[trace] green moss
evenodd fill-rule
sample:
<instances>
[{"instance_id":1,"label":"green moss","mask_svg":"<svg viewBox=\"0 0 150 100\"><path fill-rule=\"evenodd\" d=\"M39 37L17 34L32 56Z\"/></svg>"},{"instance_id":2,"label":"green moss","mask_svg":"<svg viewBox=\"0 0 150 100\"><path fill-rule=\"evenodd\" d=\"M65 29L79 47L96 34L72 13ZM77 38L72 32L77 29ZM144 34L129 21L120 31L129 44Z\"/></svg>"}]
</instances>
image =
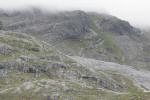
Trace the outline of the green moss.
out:
<instances>
[{"instance_id":1,"label":"green moss","mask_svg":"<svg viewBox=\"0 0 150 100\"><path fill-rule=\"evenodd\" d=\"M18 58L21 54L20 52L16 52L10 55L0 55L0 61L5 61L14 60Z\"/></svg>"},{"instance_id":2,"label":"green moss","mask_svg":"<svg viewBox=\"0 0 150 100\"><path fill-rule=\"evenodd\" d=\"M116 45L112 36L108 34L105 34L103 44L101 44L97 45L97 49L96 47L97 52L102 53L106 55L111 58L115 59L120 62L122 61L122 58L123 54L121 49Z\"/></svg>"},{"instance_id":3,"label":"green moss","mask_svg":"<svg viewBox=\"0 0 150 100\"><path fill-rule=\"evenodd\" d=\"M93 16L91 18L92 22L91 23L91 27L97 34L98 32L98 37L100 37L103 41L102 45L100 42L99 46L98 44L96 50L98 51L96 52L102 53L108 56L109 58L110 56L110 60L112 58L120 62L122 62L122 58L123 54L122 50L117 46L114 40L112 33L108 32L103 32L102 30L98 29L95 23L95 21L99 20L101 17Z\"/></svg>"},{"instance_id":4,"label":"green moss","mask_svg":"<svg viewBox=\"0 0 150 100\"><path fill-rule=\"evenodd\" d=\"M14 36L16 35L1 35L0 38L0 42L3 43L7 44L17 49L17 48L30 50L31 52L31 50L34 51L40 48L41 47L37 44L31 39L32 40L28 39L21 38L23 39L21 39L17 37Z\"/></svg>"},{"instance_id":5,"label":"green moss","mask_svg":"<svg viewBox=\"0 0 150 100\"><path fill-rule=\"evenodd\" d=\"M71 59L66 59L68 58L64 59L64 61L63 62L67 64L71 64L76 62L75 61Z\"/></svg>"}]
</instances>

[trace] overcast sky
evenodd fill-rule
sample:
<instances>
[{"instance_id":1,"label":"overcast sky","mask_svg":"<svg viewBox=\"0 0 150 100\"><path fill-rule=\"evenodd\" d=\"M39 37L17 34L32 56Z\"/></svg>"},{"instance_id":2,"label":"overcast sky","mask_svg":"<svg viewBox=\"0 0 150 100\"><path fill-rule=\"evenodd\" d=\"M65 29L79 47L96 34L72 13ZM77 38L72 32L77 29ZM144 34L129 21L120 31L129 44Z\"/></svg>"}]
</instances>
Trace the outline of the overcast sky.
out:
<instances>
[{"instance_id":1,"label":"overcast sky","mask_svg":"<svg viewBox=\"0 0 150 100\"><path fill-rule=\"evenodd\" d=\"M45 8L47 8L51 10L80 10L91 11L102 12L106 12L116 16L122 19L127 20L133 25L139 25L146 26L150 26L150 0L0 0L0 7L3 8L9 9L22 7L29 6L39 6Z\"/></svg>"}]
</instances>

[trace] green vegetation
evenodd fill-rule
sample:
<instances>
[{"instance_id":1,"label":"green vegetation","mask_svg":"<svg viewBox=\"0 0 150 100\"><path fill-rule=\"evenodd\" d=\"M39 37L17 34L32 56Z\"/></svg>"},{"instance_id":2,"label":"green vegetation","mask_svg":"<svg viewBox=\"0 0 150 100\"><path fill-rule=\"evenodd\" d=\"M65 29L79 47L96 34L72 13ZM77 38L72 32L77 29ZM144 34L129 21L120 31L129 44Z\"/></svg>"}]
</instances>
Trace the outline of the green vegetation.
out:
<instances>
[{"instance_id":1,"label":"green vegetation","mask_svg":"<svg viewBox=\"0 0 150 100\"><path fill-rule=\"evenodd\" d=\"M51 48L45 43L41 41L39 41L33 38L32 36L24 34L14 33L8 33L4 35L0 35L0 43L4 44L2 45L7 45L11 47L9 48L11 53L7 55L1 55L0 59L1 61L4 60L13 60L19 57L19 56L26 55L33 56L35 55L39 57L46 57L55 55L56 56L58 55L57 51L53 48Z\"/></svg>"},{"instance_id":2,"label":"green vegetation","mask_svg":"<svg viewBox=\"0 0 150 100\"><path fill-rule=\"evenodd\" d=\"M132 94L118 94L108 93L100 90L92 89L84 88L80 88L80 90L69 92L65 92L65 91L60 94L58 98L60 98L57 100L64 100L68 99L75 100L149 100L150 96L150 94L149 93L145 93L139 92ZM34 100L47 100L49 96L50 97L53 99L54 98L53 93L48 93L47 96L44 96L38 93L36 95L32 94L29 92L22 94L6 94L0 95L2 100L20 100L24 99L31 100L29 99ZM74 87L73 85L72 89Z\"/></svg>"},{"instance_id":3,"label":"green vegetation","mask_svg":"<svg viewBox=\"0 0 150 100\"><path fill-rule=\"evenodd\" d=\"M150 96L150 93L145 93L140 90L139 91L135 85L131 81L131 80L116 73L111 71L105 72L102 70L91 70L92 66L90 68L80 65L70 58L60 53L54 48L44 42L40 41L36 39L31 36L23 34L23 35L15 33L8 33L10 34L0 35L0 43L9 45L12 53L9 55L0 55L0 61L18 61L15 67L18 68L34 68L34 67L43 69L44 65L49 64L46 70L40 73L38 77L34 77L36 73L32 72L23 72L13 69L7 74L7 78L1 78L0 81L0 96L0 100L29 100L47 100L49 95L53 99L55 94L59 100L65 100L69 99L74 100L128 100L149 100ZM99 35L97 36L102 37L104 42L96 47L98 51L102 50L102 52L114 58L116 54L118 58L122 56L121 50L115 45L113 37L107 33L103 33L99 31ZM69 44L69 48L71 45L73 49L77 51L82 47L87 47L90 42L98 40L96 38L90 39L85 39L81 38L80 41L73 41ZM55 66L51 65L50 61L54 61ZM102 86L104 85L99 82L105 82L106 86ZM0 68L7 67L0 64ZM26 60L22 61L17 60L22 58ZM59 63L63 63L63 64L59 66ZM74 45L75 43L78 49Z\"/></svg>"},{"instance_id":4,"label":"green vegetation","mask_svg":"<svg viewBox=\"0 0 150 100\"><path fill-rule=\"evenodd\" d=\"M113 57L115 59L120 62L122 62L122 55L123 57L122 51L115 43L113 37L111 35L104 33L105 34L106 34L104 38L104 40L103 44L98 46L97 49L99 50L103 49L105 51L103 52L107 54L106 55L110 56L108 57Z\"/></svg>"},{"instance_id":5,"label":"green vegetation","mask_svg":"<svg viewBox=\"0 0 150 100\"><path fill-rule=\"evenodd\" d=\"M35 44L33 40L22 39L9 35L3 35L1 36L0 37L0 42L5 43L13 47L20 48L22 48L30 50L34 50L37 51L35 50L36 48L38 52L38 49L39 45L37 44Z\"/></svg>"},{"instance_id":6,"label":"green vegetation","mask_svg":"<svg viewBox=\"0 0 150 100\"><path fill-rule=\"evenodd\" d=\"M100 37L103 41L102 45L101 42L97 47L97 51L106 55L111 58L110 59L110 61L112 57L113 59L111 60L115 59L115 61L120 62L122 62L122 55L123 57L122 51L116 44L113 38L113 35L111 33L107 32L103 32L102 30L98 29L95 23L95 22L101 18L102 17L96 16L92 16L91 19L92 20L91 24L91 28L97 33L98 33L98 37Z\"/></svg>"},{"instance_id":7,"label":"green vegetation","mask_svg":"<svg viewBox=\"0 0 150 100\"><path fill-rule=\"evenodd\" d=\"M4 29L3 28L3 24L0 20L0 30Z\"/></svg>"}]
</instances>

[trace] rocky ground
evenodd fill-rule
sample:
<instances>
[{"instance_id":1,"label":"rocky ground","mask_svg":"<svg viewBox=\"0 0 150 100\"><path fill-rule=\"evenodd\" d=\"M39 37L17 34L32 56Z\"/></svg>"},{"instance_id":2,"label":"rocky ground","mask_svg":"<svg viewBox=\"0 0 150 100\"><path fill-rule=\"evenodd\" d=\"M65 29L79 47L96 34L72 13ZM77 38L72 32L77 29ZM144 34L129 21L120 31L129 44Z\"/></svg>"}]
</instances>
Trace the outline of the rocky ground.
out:
<instances>
[{"instance_id":1,"label":"rocky ground","mask_svg":"<svg viewBox=\"0 0 150 100\"><path fill-rule=\"evenodd\" d=\"M110 15L93 13L89 13L81 11L64 12L54 13L42 12L38 9L31 9L33 10L17 11L13 12L5 11L0 11L0 76L0 100L21 100L25 99L34 100L80 100L149 100L150 96L150 80L149 61L150 63L149 54L149 39L141 32L147 33L132 26L127 22Z\"/></svg>"},{"instance_id":2,"label":"rocky ground","mask_svg":"<svg viewBox=\"0 0 150 100\"><path fill-rule=\"evenodd\" d=\"M99 98L104 98L110 100L114 100L112 98L120 100L119 98L124 98L125 95L131 95L131 98L137 98L135 95L139 95L137 94L142 93L144 94L138 97L141 98L145 98L149 92L150 86L149 87L150 72L142 70L137 70L132 67L108 62L75 56L69 56L64 54L57 50L52 46L29 35L22 33L15 33L5 32L0 34L1 51L0 70L0 74L1 78L0 83L0 93L2 100L10 100L10 98L13 100L20 100L20 98L32 98L32 100L37 99L41 100L49 97L54 98L58 98L61 100L71 99L75 100L79 100L90 99L88 100ZM132 97L133 91L134 93Z\"/></svg>"}]
</instances>

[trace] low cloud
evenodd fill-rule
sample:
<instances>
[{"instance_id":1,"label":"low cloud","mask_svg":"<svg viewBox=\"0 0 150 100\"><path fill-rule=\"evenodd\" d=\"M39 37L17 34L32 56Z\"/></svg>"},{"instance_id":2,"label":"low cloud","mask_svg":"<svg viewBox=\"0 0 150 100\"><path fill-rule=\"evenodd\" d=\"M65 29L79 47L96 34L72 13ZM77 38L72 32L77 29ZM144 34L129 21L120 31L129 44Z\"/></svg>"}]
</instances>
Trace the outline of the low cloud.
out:
<instances>
[{"instance_id":1,"label":"low cloud","mask_svg":"<svg viewBox=\"0 0 150 100\"><path fill-rule=\"evenodd\" d=\"M10 9L8 10L19 9L17 8L22 9L27 8L30 6L34 6L39 7L45 10L55 11L68 10L80 10L89 11L102 12L106 12L116 16L122 19L127 20L133 25L142 26L150 26L150 19L149 21L150 15L150 5L149 7L150 1L148 0L0 0L0 7L4 9Z\"/></svg>"}]
</instances>

